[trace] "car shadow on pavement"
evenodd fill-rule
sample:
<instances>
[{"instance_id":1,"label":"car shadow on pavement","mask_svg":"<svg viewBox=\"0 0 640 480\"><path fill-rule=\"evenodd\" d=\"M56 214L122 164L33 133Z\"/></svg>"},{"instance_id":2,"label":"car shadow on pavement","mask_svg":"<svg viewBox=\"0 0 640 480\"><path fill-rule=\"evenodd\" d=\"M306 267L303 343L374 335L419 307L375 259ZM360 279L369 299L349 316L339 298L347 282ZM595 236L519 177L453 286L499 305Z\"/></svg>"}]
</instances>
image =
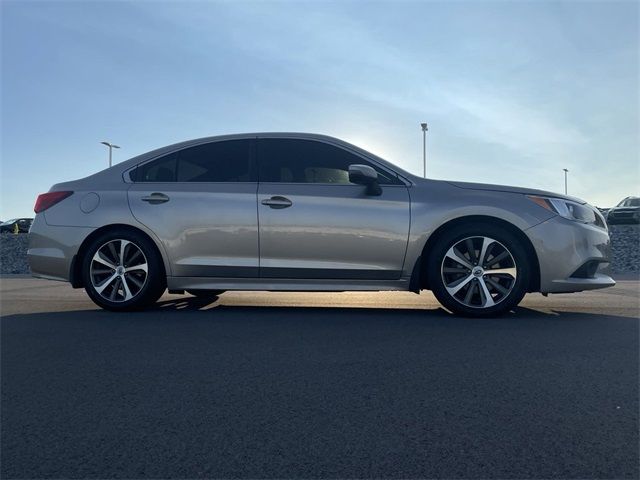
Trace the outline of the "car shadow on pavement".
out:
<instances>
[{"instance_id":1,"label":"car shadow on pavement","mask_svg":"<svg viewBox=\"0 0 640 480\"><path fill-rule=\"evenodd\" d=\"M303 312L324 313L331 315L354 315L363 314L367 316L405 318L416 317L423 319L441 319L479 322L485 320L502 320L507 321L519 319L578 320L582 318L614 318L614 315L556 310L540 310L520 306L509 312L500 316L480 318L453 314L439 306L435 308L413 308L406 306L396 308L381 303L380 308L368 305L364 306L340 305L285 305L276 303L272 304L232 304L220 303L219 298L201 298L190 296L185 296L174 299L160 301L151 307L135 314L158 312L204 312L208 311L222 313L237 313L257 315L276 312L282 315L292 314L297 316ZM629 318L621 316L618 318Z\"/></svg>"},{"instance_id":2,"label":"car shadow on pavement","mask_svg":"<svg viewBox=\"0 0 640 480\"><path fill-rule=\"evenodd\" d=\"M169 323L199 320L210 321L237 319L260 321L293 320L301 322L333 319L347 324L353 321L377 322L376 321L435 323L447 322L452 325L481 324L489 322L500 323L531 321L541 322L592 321L603 320L609 322L616 319L637 322L636 318L606 314L551 310L541 310L524 307L519 307L501 316L481 318L467 317L453 314L441 307L431 308L414 308L404 305L396 308L382 303L379 308L369 304L365 306L345 305L288 305L275 303L271 304L231 304L219 302L219 298L201 298L190 296L184 296L173 299L163 300L143 310L126 312L113 312L101 309L30 313L6 315L2 319L5 325L13 319L44 319L48 322L59 320L81 319L85 321L96 320L102 322L106 319L110 321L127 323L151 320Z\"/></svg>"}]
</instances>

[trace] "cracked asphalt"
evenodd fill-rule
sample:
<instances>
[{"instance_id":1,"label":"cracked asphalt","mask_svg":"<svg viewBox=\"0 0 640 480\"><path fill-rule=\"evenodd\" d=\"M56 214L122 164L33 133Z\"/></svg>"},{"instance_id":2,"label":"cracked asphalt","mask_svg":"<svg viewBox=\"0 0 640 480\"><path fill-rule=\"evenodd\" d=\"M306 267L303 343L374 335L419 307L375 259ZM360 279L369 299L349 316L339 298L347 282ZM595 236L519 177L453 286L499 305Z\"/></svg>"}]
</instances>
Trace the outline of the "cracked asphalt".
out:
<instances>
[{"instance_id":1,"label":"cracked asphalt","mask_svg":"<svg viewBox=\"0 0 640 480\"><path fill-rule=\"evenodd\" d=\"M639 281L625 280L606 290L554 296L528 295L517 312L501 318L478 320L454 317L440 308L430 293L297 293L227 292L213 303L186 296L165 295L155 309L137 313L116 314L97 309L83 292L61 283L17 277L1 278L1 478L633 478L638 478Z\"/></svg>"}]
</instances>

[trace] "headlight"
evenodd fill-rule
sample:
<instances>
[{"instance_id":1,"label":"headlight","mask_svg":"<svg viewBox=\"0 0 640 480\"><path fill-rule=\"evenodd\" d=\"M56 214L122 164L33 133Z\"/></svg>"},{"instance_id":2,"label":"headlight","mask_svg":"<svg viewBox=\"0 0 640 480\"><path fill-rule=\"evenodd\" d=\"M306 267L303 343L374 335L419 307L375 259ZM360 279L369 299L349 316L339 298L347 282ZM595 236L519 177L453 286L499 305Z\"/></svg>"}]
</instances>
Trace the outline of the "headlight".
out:
<instances>
[{"instance_id":1,"label":"headlight","mask_svg":"<svg viewBox=\"0 0 640 480\"><path fill-rule=\"evenodd\" d=\"M606 223L603 216L594 208L588 205L557 198L528 195L527 197L535 203L542 207L567 219L589 224L593 224L606 229Z\"/></svg>"}]
</instances>

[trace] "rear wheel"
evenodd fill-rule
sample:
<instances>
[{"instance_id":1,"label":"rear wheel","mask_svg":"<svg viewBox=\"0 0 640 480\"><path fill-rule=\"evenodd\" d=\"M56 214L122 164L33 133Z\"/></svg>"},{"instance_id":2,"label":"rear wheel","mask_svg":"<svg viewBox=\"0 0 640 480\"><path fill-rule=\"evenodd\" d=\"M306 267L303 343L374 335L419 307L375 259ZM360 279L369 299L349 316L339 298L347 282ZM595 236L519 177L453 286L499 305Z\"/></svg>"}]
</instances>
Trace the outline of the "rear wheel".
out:
<instances>
[{"instance_id":1,"label":"rear wheel","mask_svg":"<svg viewBox=\"0 0 640 480\"><path fill-rule=\"evenodd\" d=\"M155 302L164 292L166 281L162 261L153 243L141 233L123 229L106 232L94 239L88 247L83 260L82 271L85 289L90 298L100 307L115 311L139 309Z\"/></svg>"},{"instance_id":2,"label":"rear wheel","mask_svg":"<svg viewBox=\"0 0 640 480\"><path fill-rule=\"evenodd\" d=\"M482 317L500 315L512 309L521 301L528 287L530 272L530 267L526 252L517 237L507 230L493 225L472 224L458 226L443 234L429 257L428 271L429 283L434 294L443 306L455 313L469 316Z\"/></svg>"}]
</instances>

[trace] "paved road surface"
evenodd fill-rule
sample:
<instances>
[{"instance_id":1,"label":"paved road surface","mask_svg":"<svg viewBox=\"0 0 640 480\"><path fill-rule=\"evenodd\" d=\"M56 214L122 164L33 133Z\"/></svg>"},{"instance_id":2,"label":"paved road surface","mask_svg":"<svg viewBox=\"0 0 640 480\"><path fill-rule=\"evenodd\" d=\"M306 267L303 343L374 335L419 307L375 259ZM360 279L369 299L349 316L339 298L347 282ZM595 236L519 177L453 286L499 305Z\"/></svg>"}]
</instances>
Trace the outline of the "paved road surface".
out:
<instances>
[{"instance_id":1,"label":"paved road surface","mask_svg":"<svg viewBox=\"0 0 640 480\"><path fill-rule=\"evenodd\" d=\"M430 294L391 293L359 294L224 293L213 305L187 296L165 296L154 310L132 314L115 314L97 310L84 294L60 283L26 279L0 279L2 302L1 375L2 379L1 478L333 477L562 478L638 478L638 382L639 374L638 281L624 281L611 290L558 296L529 295L516 313L499 319L477 320L453 317L441 310Z\"/></svg>"}]
</instances>

